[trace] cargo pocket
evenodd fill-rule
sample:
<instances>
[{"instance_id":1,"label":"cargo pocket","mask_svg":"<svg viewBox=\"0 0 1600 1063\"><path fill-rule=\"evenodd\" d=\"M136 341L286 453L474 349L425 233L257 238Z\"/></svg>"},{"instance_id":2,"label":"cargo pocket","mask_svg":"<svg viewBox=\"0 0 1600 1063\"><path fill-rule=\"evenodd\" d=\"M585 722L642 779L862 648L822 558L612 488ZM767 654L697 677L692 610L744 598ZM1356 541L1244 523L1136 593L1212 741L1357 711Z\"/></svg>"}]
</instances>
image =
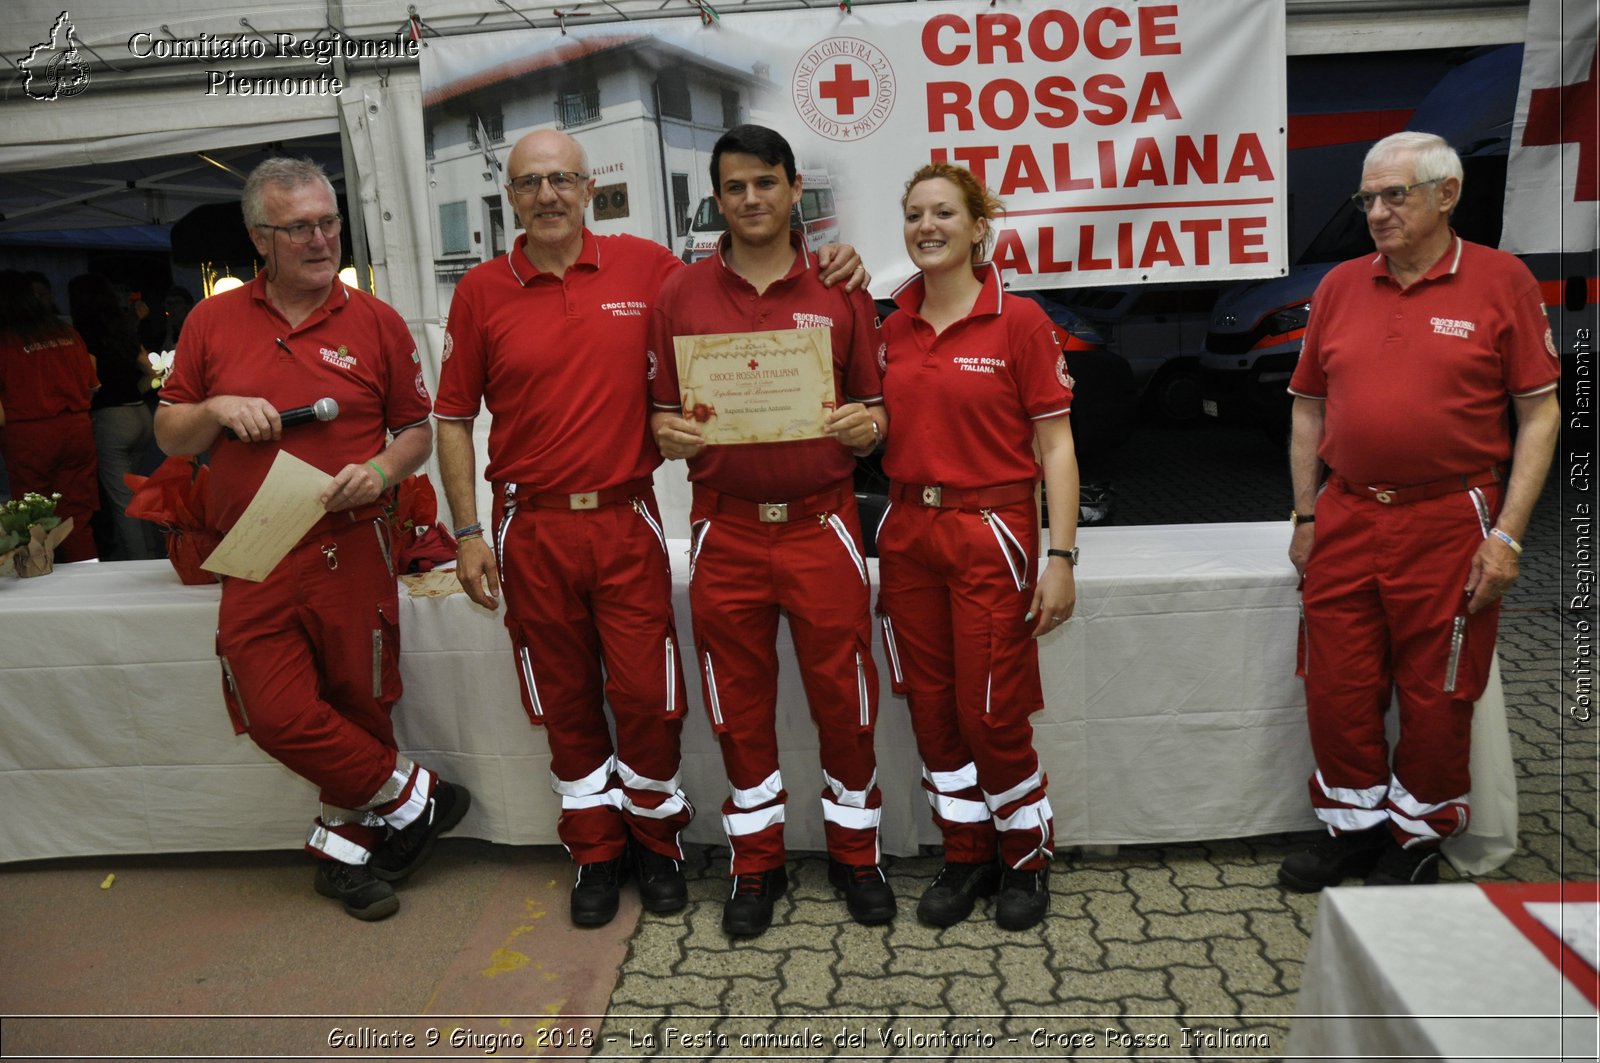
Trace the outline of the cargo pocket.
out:
<instances>
[{"instance_id":1,"label":"cargo pocket","mask_svg":"<svg viewBox=\"0 0 1600 1063\"><path fill-rule=\"evenodd\" d=\"M223 694L226 708L235 734L248 734L250 724L247 709L237 683L229 658L223 654L219 635L216 642L216 652L221 666Z\"/></svg>"},{"instance_id":2,"label":"cargo pocket","mask_svg":"<svg viewBox=\"0 0 1600 1063\"><path fill-rule=\"evenodd\" d=\"M827 518L827 524L834 532L844 547L856 570L857 574L863 585L868 585L868 575L865 560L853 537L843 521L837 514L829 514Z\"/></svg>"},{"instance_id":3,"label":"cargo pocket","mask_svg":"<svg viewBox=\"0 0 1600 1063\"><path fill-rule=\"evenodd\" d=\"M648 507L641 499L635 498L630 503L632 510L641 517L653 533L661 549L664 557L668 553L664 532L659 523Z\"/></svg>"},{"instance_id":4,"label":"cargo pocket","mask_svg":"<svg viewBox=\"0 0 1600 1063\"><path fill-rule=\"evenodd\" d=\"M1017 591L1027 590L1030 585L1030 559L1019 541L999 515L990 510L982 510L980 514L980 520L991 529L1012 576Z\"/></svg>"}]
</instances>

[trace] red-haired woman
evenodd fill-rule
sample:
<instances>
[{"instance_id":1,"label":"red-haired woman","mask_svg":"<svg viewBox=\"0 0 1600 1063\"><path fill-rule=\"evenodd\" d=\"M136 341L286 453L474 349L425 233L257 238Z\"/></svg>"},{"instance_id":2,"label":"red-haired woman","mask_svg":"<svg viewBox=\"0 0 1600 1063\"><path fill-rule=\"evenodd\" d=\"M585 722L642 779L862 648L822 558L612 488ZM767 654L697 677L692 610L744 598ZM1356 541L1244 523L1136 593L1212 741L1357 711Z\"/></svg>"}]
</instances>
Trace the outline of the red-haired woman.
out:
<instances>
[{"instance_id":1,"label":"red-haired woman","mask_svg":"<svg viewBox=\"0 0 1600 1063\"><path fill-rule=\"evenodd\" d=\"M979 896L998 894L994 915L1001 928L1021 931L1039 923L1049 906L1048 874L1053 848L1052 815L1028 717L1043 706L1035 640L1064 623L1074 612L1078 475L1069 418L1072 392L1055 327L1035 303L1004 293L998 269L984 259L1000 204L965 168L934 163L913 174L902 201L905 246L920 272L895 293L900 310L884 321L884 394L893 427L882 463L892 482L891 504L879 528L880 605L894 688L906 695L923 765L923 782L944 840L944 866L919 903L918 916L925 923L946 927L967 918ZM1041 571L1036 484L1044 478L1052 546Z\"/></svg>"}]
</instances>

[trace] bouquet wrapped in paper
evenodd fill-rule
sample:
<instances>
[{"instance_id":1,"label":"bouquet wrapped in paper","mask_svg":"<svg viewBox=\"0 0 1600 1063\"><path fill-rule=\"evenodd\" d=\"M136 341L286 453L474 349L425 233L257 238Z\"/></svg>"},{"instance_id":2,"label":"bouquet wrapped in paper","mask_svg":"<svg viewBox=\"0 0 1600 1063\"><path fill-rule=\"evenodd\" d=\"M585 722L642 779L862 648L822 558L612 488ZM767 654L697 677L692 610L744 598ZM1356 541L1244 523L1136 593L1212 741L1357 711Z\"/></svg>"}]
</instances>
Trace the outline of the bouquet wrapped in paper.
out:
<instances>
[{"instance_id":1,"label":"bouquet wrapped in paper","mask_svg":"<svg viewBox=\"0 0 1600 1063\"><path fill-rule=\"evenodd\" d=\"M456 542L447 528L437 521L437 498L435 490L425 474L415 474L399 482L387 511L394 534L396 571L401 574L429 572L440 563L454 560L456 556Z\"/></svg>"},{"instance_id":2,"label":"bouquet wrapped in paper","mask_svg":"<svg viewBox=\"0 0 1600 1063\"><path fill-rule=\"evenodd\" d=\"M56 516L55 509L61 497L58 492L47 496L29 492L21 498L8 501L0 506L0 567L13 569L19 577L39 576L52 571L54 550L72 532L74 525L71 517L63 519Z\"/></svg>"},{"instance_id":3,"label":"bouquet wrapped in paper","mask_svg":"<svg viewBox=\"0 0 1600 1063\"><path fill-rule=\"evenodd\" d=\"M201 568L201 564L220 543L222 534L209 523L207 511L207 485L210 469L191 456L171 456L148 477L127 474L124 479L134 493L125 513L130 517L146 520L159 525L165 536L169 560L184 584L217 583L217 577Z\"/></svg>"}]
</instances>

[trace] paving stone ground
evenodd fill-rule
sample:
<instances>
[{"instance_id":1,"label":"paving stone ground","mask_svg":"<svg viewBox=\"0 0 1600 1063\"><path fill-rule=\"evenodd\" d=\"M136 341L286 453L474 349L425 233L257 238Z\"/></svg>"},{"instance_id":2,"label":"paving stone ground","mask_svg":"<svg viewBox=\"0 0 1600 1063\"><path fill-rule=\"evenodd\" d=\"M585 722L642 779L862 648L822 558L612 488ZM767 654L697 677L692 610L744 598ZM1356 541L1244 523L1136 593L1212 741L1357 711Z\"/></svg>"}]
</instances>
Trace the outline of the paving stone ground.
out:
<instances>
[{"instance_id":1,"label":"paving stone ground","mask_svg":"<svg viewBox=\"0 0 1600 1063\"><path fill-rule=\"evenodd\" d=\"M1260 1059L1283 1054L1318 900L1278 889L1274 872L1285 855L1314 836L1305 834L1059 854L1052 876L1052 912L1040 928L1021 934L998 931L984 902L970 921L942 931L919 925L914 902L940 865L936 854L888 861L886 868L901 897L900 916L885 928L855 926L829 883L822 854L794 854L789 892L778 905L773 930L754 940L731 941L719 929L728 854L723 847L699 846L689 854L690 905L683 915L641 918L615 989L595 1057L878 1059L1135 1058ZM1489 881L1534 881L1595 877L1600 859L1596 780L1597 724L1575 722L1565 711L1563 650L1594 615L1564 608L1578 559L1562 524L1572 504L1558 475L1548 485L1529 535L1522 576L1507 600L1500 633L1500 658L1519 786L1521 848ZM1283 520L1291 502L1281 445L1255 433L1208 427L1198 430L1141 429L1127 446L1092 472L1112 483L1116 524Z\"/></svg>"}]
</instances>

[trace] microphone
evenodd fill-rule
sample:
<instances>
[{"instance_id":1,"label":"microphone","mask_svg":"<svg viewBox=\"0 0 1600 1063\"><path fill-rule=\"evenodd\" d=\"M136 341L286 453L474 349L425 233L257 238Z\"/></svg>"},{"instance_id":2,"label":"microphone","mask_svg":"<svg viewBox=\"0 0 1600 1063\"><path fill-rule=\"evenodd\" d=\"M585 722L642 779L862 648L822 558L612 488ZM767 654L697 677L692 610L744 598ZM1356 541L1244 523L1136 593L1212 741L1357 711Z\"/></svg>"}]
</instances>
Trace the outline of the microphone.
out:
<instances>
[{"instance_id":1,"label":"microphone","mask_svg":"<svg viewBox=\"0 0 1600 1063\"><path fill-rule=\"evenodd\" d=\"M325 422L334 420L339 415L339 407L334 399L325 397L310 405L293 408L279 412L281 426L285 428L314 421ZM224 428L223 432L229 439L238 439L237 435L229 428Z\"/></svg>"}]
</instances>

